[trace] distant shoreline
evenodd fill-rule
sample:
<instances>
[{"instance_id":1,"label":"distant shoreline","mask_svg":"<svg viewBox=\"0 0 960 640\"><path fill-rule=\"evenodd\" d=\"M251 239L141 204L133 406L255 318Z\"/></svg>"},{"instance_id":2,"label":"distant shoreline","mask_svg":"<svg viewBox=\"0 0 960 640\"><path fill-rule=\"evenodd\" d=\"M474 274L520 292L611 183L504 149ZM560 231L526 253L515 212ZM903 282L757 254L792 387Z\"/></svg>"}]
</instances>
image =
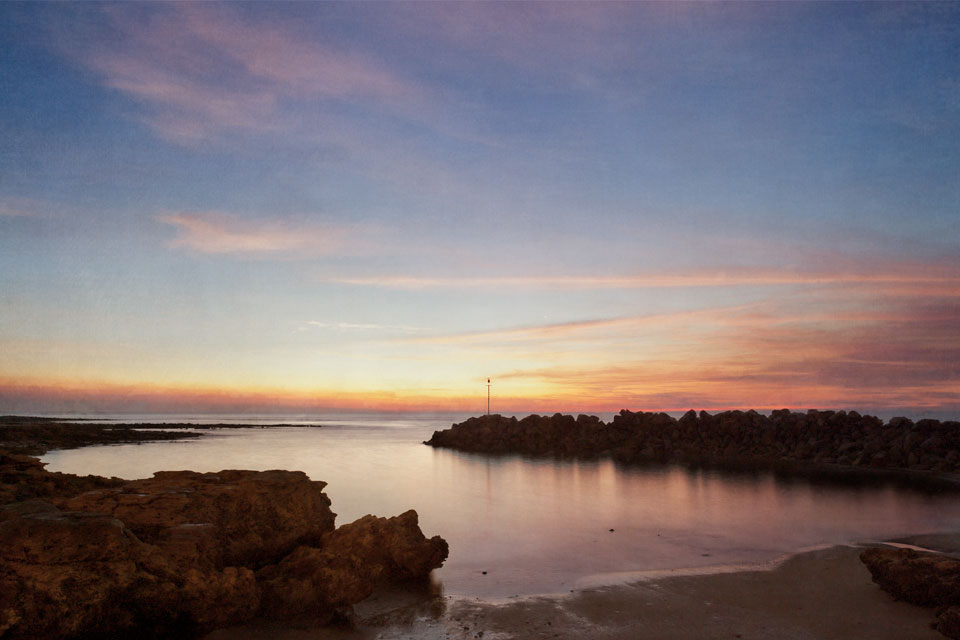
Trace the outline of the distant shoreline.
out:
<instances>
[{"instance_id":1,"label":"distant shoreline","mask_svg":"<svg viewBox=\"0 0 960 640\"><path fill-rule=\"evenodd\" d=\"M320 425L233 423L129 423L105 422L89 419L69 420L36 416L0 416L0 448L16 453L32 455L42 455L49 451L57 449L72 449L95 445L138 444L147 442L170 441L200 438L203 434L195 431L211 431L223 429L259 429L285 427L308 428L321 428Z\"/></svg>"}]
</instances>

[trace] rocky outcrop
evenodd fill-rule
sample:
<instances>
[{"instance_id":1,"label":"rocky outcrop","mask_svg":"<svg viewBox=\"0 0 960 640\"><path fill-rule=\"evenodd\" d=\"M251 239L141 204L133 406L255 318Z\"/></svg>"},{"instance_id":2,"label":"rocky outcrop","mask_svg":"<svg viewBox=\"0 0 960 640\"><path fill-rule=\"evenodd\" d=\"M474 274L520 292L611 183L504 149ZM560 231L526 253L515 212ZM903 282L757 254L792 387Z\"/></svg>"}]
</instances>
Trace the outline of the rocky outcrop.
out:
<instances>
[{"instance_id":1,"label":"rocky outcrop","mask_svg":"<svg viewBox=\"0 0 960 640\"><path fill-rule=\"evenodd\" d=\"M201 437L204 431L228 429L259 429L279 427L294 427L308 429L323 428L319 425L272 424L268 425L245 423L111 423L92 420L73 420L65 421L54 418L23 416L0 416L0 449L22 454L39 455L53 449L68 449L94 445L115 444L138 444L148 442L193 439Z\"/></svg>"},{"instance_id":2,"label":"rocky outcrop","mask_svg":"<svg viewBox=\"0 0 960 640\"><path fill-rule=\"evenodd\" d=\"M63 500L55 500L56 504L66 510L109 515L123 522L141 540L158 546L166 552L198 564L217 567L230 566L258 567L277 562L300 545L318 545L326 533L333 531L335 515L330 509L330 502L323 490L327 483L310 480L303 472L279 471L260 472L228 470L215 473L199 473L188 471L158 472L152 478L129 482L120 487L88 492Z\"/></svg>"},{"instance_id":3,"label":"rocky outcrop","mask_svg":"<svg viewBox=\"0 0 960 640\"><path fill-rule=\"evenodd\" d=\"M607 455L624 462L668 462L752 466L836 466L861 469L904 470L944 474L960 472L960 423L895 418L886 423L875 417L847 411L811 411L800 413L783 409L766 416L754 411L730 411L714 414L690 411L678 419L663 413L621 411L609 424L593 416L556 414L551 417L533 415L520 420L497 415L475 417L438 432L425 444L474 452L589 457Z\"/></svg>"},{"instance_id":4,"label":"rocky outcrop","mask_svg":"<svg viewBox=\"0 0 960 640\"><path fill-rule=\"evenodd\" d=\"M268 618L326 623L342 606L362 600L371 595L374 585L386 582L396 582L427 575L431 569L441 565L448 553L447 543L438 536L428 539L419 530L417 513L411 510L392 518L380 518L369 515L337 529L326 536L320 548L301 547L278 564L262 569L256 577L263 587L264 598L262 609Z\"/></svg>"},{"instance_id":5,"label":"rocky outcrop","mask_svg":"<svg viewBox=\"0 0 960 640\"><path fill-rule=\"evenodd\" d=\"M898 599L922 606L935 608L938 616L936 628L949 638L960 639L960 559L937 554L897 548L871 548L863 551L859 556L871 573L874 582Z\"/></svg>"},{"instance_id":6,"label":"rocky outcrop","mask_svg":"<svg viewBox=\"0 0 960 640\"><path fill-rule=\"evenodd\" d=\"M120 521L107 515L61 511L44 502L31 502L6 505L0 529L0 636L14 638L106 637L188 635L192 632L245 620L257 611L259 597L252 570L240 567L213 568L184 565L152 545L143 543Z\"/></svg>"},{"instance_id":7,"label":"rocky outcrop","mask_svg":"<svg viewBox=\"0 0 960 640\"><path fill-rule=\"evenodd\" d=\"M283 471L162 472L149 479L127 482L47 473L35 459L6 455L0 495L16 499L0 508L0 638L186 637L259 617L304 618L323 622L366 597L379 583L424 575L442 564L447 554L446 543L438 537L427 540L420 531L414 511L389 519L368 516L336 530L323 482L311 481L304 473ZM67 496L56 496L57 487L68 487Z\"/></svg>"},{"instance_id":8,"label":"rocky outcrop","mask_svg":"<svg viewBox=\"0 0 960 640\"><path fill-rule=\"evenodd\" d=\"M126 481L115 478L105 478L97 476L79 476L68 474L46 472L43 464L35 457L0 450L0 505L23 500L74 496L80 493L98 489L122 486Z\"/></svg>"}]
</instances>

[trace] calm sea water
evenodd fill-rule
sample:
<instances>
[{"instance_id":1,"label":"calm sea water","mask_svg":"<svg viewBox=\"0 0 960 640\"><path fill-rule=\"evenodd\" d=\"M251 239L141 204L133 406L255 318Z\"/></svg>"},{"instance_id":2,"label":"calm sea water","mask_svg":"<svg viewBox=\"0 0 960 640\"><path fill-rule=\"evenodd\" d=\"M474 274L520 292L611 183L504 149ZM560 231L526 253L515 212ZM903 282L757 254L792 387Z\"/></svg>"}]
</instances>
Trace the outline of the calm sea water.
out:
<instances>
[{"instance_id":1,"label":"calm sea water","mask_svg":"<svg viewBox=\"0 0 960 640\"><path fill-rule=\"evenodd\" d=\"M609 461L569 462L525 459L517 456L491 457L435 449L421 444L431 433L465 417L433 414L344 414L315 417L161 416L124 416L123 421L168 421L320 424L322 428L225 429L213 431L198 440L94 447L48 453L43 458L51 471L142 479L159 470L283 469L302 470L315 480L324 480L340 525L369 513L387 516L415 508L426 536L440 534L451 544L450 558L435 576L449 595L489 598L566 592L579 587L618 582L648 572L690 569L705 570L762 563L813 546L883 539L910 534L960 530L960 502L954 497L939 497L891 487L840 487L781 480L771 475L733 475L675 467L627 468Z\"/></svg>"}]
</instances>

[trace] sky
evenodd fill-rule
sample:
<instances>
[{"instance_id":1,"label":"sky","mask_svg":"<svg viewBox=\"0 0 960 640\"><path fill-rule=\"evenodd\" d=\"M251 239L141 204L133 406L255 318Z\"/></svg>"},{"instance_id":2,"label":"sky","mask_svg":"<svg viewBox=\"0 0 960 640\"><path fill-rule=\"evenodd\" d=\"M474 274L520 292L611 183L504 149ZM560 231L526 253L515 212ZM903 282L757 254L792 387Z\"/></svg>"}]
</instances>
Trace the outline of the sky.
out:
<instances>
[{"instance_id":1,"label":"sky","mask_svg":"<svg viewBox=\"0 0 960 640\"><path fill-rule=\"evenodd\" d=\"M489 377L493 412L823 408L960 417L960 6L955 3L129 3L7 3L0 12L0 412L427 410L485 411Z\"/></svg>"}]
</instances>

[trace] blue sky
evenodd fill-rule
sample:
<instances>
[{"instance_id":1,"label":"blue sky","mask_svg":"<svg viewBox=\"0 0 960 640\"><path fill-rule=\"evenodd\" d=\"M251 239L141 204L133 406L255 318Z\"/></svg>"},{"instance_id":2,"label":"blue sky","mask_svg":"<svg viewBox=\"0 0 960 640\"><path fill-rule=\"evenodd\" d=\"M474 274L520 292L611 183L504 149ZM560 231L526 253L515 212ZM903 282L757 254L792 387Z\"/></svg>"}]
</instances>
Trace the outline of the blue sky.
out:
<instances>
[{"instance_id":1,"label":"blue sky","mask_svg":"<svg viewBox=\"0 0 960 640\"><path fill-rule=\"evenodd\" d=\"M953 3L356 3L5 3L0 9L0 334L0 409L153 406L345 407L472 408L492 375L506 408L578 409L823 406L953 411L960 407L957 324L960 283L960 11Z\"/></svg>"}]
</instances>

